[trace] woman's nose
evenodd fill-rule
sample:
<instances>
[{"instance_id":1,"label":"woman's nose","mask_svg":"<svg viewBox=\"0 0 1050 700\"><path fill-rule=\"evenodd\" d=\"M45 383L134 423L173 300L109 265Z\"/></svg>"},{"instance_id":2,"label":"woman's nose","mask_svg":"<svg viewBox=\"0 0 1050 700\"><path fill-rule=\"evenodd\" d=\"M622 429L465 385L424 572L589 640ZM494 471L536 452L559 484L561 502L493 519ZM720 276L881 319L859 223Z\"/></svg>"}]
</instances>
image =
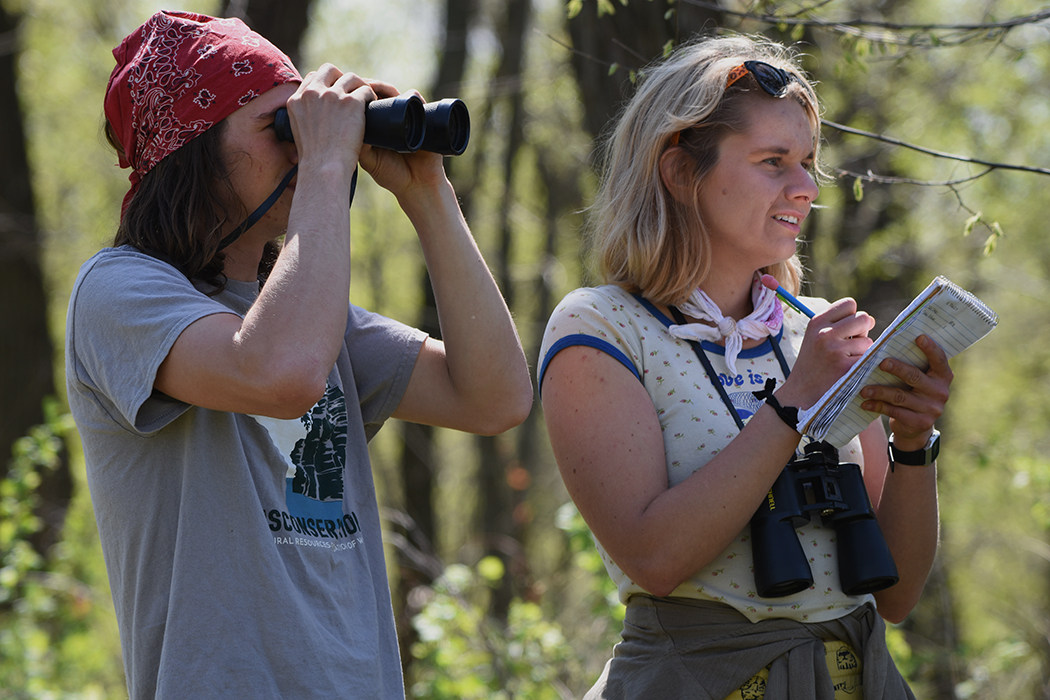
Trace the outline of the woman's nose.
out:
<instances>
[{"instance_id":1,"label":"woman's nose","mask_svg":"<svg viewBox=\"0 0 1050 700\"><path fill-rule=\"evenodd\" d=\"M813 202L819 194L819 189L809 169L800 165L795 178L791 185L789 192L789 198L802 198L808 202Z\"/></svg>"}]
</instances>

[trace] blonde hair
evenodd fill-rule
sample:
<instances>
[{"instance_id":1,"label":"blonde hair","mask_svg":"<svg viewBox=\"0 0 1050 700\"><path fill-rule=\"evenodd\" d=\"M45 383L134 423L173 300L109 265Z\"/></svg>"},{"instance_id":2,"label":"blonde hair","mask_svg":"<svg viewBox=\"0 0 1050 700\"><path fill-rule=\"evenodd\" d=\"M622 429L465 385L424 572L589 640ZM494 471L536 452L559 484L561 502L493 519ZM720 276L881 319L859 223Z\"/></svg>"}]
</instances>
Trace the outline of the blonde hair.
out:
<instances>
[{"instance_id":1,"label":"blonde hair","mask_svg":"<svg viewBox=\"0 0 1050 700\"><path fill-rule=\"evenodd\" d=\"M681 144L696 162L693 178L698 195L705 177L718 161L718 146L728 132L746 128L743 104L758 94L766 97L750 74L726 90L728 73L747 60L759 60L782 69L799 79L789 82L786 95L801 104L813 129L815 156L819 145L819 106L812 88L797 65L794 53L780 44L759 38L731 36L701 39L685 44L666 59L644 70L637 92L626 106L605 145L603 175L589 221L603 281L640 294L657 303L676 305L682 303L706 278L711 266L709 233L694 195L690 204L680 204L662 183L659 160L677 134L681 134ZM797 294L802 282L802 266L797 256L762 270L776 277L785 288Z\"/></svg>"}]
</instances>

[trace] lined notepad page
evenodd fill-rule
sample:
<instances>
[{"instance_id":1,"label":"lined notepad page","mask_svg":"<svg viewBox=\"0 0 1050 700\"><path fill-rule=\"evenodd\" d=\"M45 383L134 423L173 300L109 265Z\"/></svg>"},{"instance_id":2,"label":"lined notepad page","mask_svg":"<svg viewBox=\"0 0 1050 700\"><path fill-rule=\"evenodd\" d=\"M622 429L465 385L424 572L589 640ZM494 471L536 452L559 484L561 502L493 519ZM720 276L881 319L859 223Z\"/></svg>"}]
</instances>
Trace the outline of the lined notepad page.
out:
<instances>
[{"instance_id":1,"label":"lined notepad page","mask_svg":"<svg viewBox=\"0 0 1050 700\"><path fill-rule=\"evenodd\" d=\"M950 358L967 348L989 333L998 323L997 315L978 298L940 275L895 319L854 366L811 408L800 412L799 421L800 431L816 440L825 440L839 449L862 431L879 415L862 409L859 393L864 386L875 385L905 387L903 382L877 367L885 358L892 357L925 370L929 368L926 356L914 342L922 333L933 339Z\"/></svg>"}]
</instances>

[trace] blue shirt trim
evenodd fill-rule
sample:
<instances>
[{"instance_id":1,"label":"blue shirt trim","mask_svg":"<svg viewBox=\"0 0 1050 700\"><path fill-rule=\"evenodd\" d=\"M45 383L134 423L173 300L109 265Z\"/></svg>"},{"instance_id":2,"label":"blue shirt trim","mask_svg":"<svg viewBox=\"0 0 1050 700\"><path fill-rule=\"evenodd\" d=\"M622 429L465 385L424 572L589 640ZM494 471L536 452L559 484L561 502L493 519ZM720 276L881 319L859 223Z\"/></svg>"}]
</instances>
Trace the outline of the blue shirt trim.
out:
<instances>
[{"instance_id":1,"label":"blue shirt trim","mask_svg":"<svg viewBox=\"0 0 1050 700\"><path fill-rule=\"evenodd\" d=\"M641 382L641 376L633 363L623 352L607 341L585 334L573 334L561 338L551 345L544 358L539 372L538 383L541 392L545 372L550 362L557 353L566 348L576 346L584 346L594 348L606 353L624 365Z\"/></svg>"}]
</instances>

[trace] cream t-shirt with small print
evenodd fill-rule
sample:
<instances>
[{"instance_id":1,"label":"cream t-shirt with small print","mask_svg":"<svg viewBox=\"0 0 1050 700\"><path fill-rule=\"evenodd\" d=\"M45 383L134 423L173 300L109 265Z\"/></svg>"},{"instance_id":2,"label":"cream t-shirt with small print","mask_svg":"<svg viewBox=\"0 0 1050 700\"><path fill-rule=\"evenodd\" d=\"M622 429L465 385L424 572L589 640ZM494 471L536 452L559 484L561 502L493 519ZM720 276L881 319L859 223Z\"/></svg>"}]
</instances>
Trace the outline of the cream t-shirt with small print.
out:
<instances>
[{"instance_id":1,"label":"cream t-shirt with small print","mask_svg":"<svg viewBox=\"0 0 1050 700\"><path fill-rule=\"evenodd\" d=\"M677 485L721 451L740 431L689 343L671 336L666 329L672 322L648 303L614 285L573 290L557 307L548 324L541 348L540 387L547 364L563 348L582 345L596 348L609 354L640 380L651 397L663 432L669 487ZM814 585L804 592L781 598L760 598L755 591L750 540L750 526L746 526L737 539L709 565L676 588L670 596L719 601L733 607L753 621L768 618L787 618L807 622L820 622L838 618L871 600L871 596L848 596L839 588L835 530L821 525L817 515L796 530L810 564ZM762 389L768 377L785 380L781 366L769 343L742 351L737 360L737 374L731 375L725 363L723 346L705 342L703 346L734 407L745 423L762 403L751 394ZM778 342L788 365L793 365L809 319L786 307L783 329L773 342ZM596 540L598 550L625 604L633 594L647 593L626 576ZM859 442L856 437L839 452L840 461L864 465ZM806 297L806 303L819 313L830 305L824 300Z\"/></svg>"}]
</instances>

